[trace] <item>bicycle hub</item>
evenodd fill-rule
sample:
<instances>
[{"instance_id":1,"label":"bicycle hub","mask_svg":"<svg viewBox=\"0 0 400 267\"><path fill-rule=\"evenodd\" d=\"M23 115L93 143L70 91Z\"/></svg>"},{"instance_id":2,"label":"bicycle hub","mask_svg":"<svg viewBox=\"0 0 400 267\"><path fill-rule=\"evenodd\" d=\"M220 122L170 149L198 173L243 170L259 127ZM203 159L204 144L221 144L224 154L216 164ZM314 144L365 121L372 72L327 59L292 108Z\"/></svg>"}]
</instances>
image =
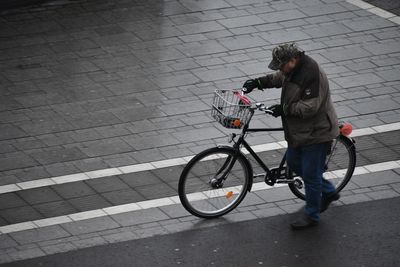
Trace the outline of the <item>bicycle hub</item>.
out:
<instances>
[{"instance_id":1,"label":"bicycle hub","mask_svg":"<svg viewBox=\"0 0 400 267\"><path fill-rule=\"evenodd\" d=\"M210 182L211 187L214 188L222 188L223 184L221 180L220 182L218 179L213 178Z\"/></svg>"}]
</instances>

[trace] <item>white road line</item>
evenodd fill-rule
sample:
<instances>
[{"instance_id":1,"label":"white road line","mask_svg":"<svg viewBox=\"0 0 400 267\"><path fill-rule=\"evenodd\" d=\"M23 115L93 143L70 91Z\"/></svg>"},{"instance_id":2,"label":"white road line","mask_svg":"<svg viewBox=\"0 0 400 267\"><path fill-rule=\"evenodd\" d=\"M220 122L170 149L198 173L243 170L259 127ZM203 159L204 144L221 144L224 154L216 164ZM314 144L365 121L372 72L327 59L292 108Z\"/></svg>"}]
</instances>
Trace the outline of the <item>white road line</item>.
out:
<instances>
[{"instance_id":1,"label":"white road line","mask_svg":"<svg viewBox=\"0 0 400 267\"><path fill-rule=\"evenodd\" d=\"M398 168L399 165L397 161L388 161L390 162L386 162L374 164L372 164L364 167L370 172L376 172L381 171L394 169Z\"/></svg>"},{"instance_id":2,"label":"white road line","mask_svg":"<svg viewBox=\"0 0 400 267\"><path fill-rule=\"evenodd\" d=\"M4 234L54 225L59 225L65 223L73 222L118 214L139 210L142 210L170 205L180 204L179 196L173 196L132 203L131 203L93 210L50 218L13 224L0 227L0 234ZM364 175L363 174L379 172L385 170L391 170L400 168L400 160L396 161L391 161L357 167L355 169L354 176ZM286 186L286 184L277 184L273 187L268 185L263 182L253 183L252 192L264 190L273 190L274 188ZM343 176L343 170L336 170L336 171L325 173L325 179L331 179L337 178ZM206 199L209 194L205 191L191 194L191 200L198 199ZM229 188L225 188L225 190L229 190L238 191L237 187L233 187Z\"/></svg>"},{"instance_id":3,"label":"white road line","mask_svg":"<svg viewBox=\"0 0 400 267\"><path fill-rule=\"evenodd\" d=\"M123 166L116 168L101 169L89 172L79 173L61 176L40 179L19 183L0 186L0 194L47 186L74 182L107 177L115 175L132 173L180 165L184 165L195 156L187 156L185 157L175 158L164 160L138 164ZM352 137L362 136L398 130L400 130L400 122L395 123L376 126L358 129L353 130ZM264 152L288 147L286 141L276 142L251 146L255 152ZM244 148L243 152L247 154L249 153Z\"/></svg>"},{"instance_id":4,"label":"white road line","mask_svg":"<svg viewBox=\"0 0 400 267\"><path fill-rule=\"evenodd\" d=\"M400 17L392 13L380 8L365 2L361 0L346 0L346 2L347 2L376 15L385 19L387 19L394 23L399 24L400 26Z\"/></svg>"},{"instance_id":5,"label":"white road line","mask_svg":"<svg viewBox=\"0 0 400 267\"><path fill-rule=\"evenodd\" d=\"M41 180L34 181L30 181L18 183L17 186L18 186L23 189L28 189L40 187L48 186L56 184L52 179L39 179Z\"/></svg>"},{"instance_id":6,"label":"white road line","mask_svg":"<svg viewBox=\"0 0 400 267\"><path fill-rule=\"evenodd\" d=\"M90 178L91 177L84 173L77 173L69 175L61 176L50 178L55 184L62 184L68 182L73 182L85 180ZM34 182L33 180L32 182Z\"/></svg>"},{"instance_id":7,"label":"white road line","mask_svg":"<svg viewBox=\"0 0 400 267\"><path fill-rule=\"evenodd\" d=\"M112 215L131 211L140 210L141 208L138 204L134 203L129 203L131 204L127 204L115 206L105 208L102 210L108 214L108 215Z\"/></svg>"},{"instance_id":8,"label":"white road line","mask_svg":"<svg viewBox=\"0 0 400 267\"><path fill-rule=\"evenodd\" d=\"M4 185L0 187L0 193L4 193L13 192L21 190L21 186L20 188L17 184L11 184L7 185Z\"/></svg>"},{"instance_id":9,"label":"white road line","mask_svg":"<svg viewBox=\"0 0 400 267\"><path fill-rule=\"evenodd\" d=\"M155 169L155 168L152 164L148 163L143 163L141 164L131 165L120 167L118 168L125 174L129 173L145 171Z\"/></svg>"},{"instance_id":10,"label":"white road line","mask_svg":"<svg viewBox=\"0 0 400 267\"><path fill-rule=\"evenodd\" d=\"M398 130L400 127L400 122L398 122L396 123L388 124L376 126L372 127L372 129L378 133L381 133L391 131Z\"/></svg>"},{"instance_id":11,"label":"white road line","mask_svg":"<svg viewBox=\"0 0 400 267\"><path fill-rule=\"evenodd\" d=\"M359 7L363 9L371 9L376 7L372 5L363 1L359 0L346 0L347 2Z\"/></svg>"},{"instance_id":12,"label":"white road line","mask_svg":"<svg viewBox=\"0 0 400 267\"><path fill-rule=\"evenodd\" d=\"M27 221L29 222L24 222L10 225L4 226L2 226L0 232L2 233L0 234L5 234L10 233L17 232L25 230L29 230L31 229L38 228L37 224L31 221ZM50 225L55 225L54 223Z\"/></svg>"},{"instance_id":13,"label":"white road line","mask_svg":"<svg viewBox=\"0 0 400 267\"><path fill-rule=\"evenodd\" d=\"M99 217L103 217L107 215L108 214L101 209L96 209L98 210L93 210L76 213L68 215L67 216L73 221L78 221L90 219Z\"/></svg>"},{"instance_id":14,"label":"white road line","mask_svg":"<svg viewBox=\"0 0 400 267\"><path fill-rule=\"evenodd\" d=\"M70 222L74 221L71 218L65 215L63 216L54 217L38 220L36 220L35 223L38 227L44 227L53 225L57 224L61 224Z\"/></svg>"},{"instance_id":15,"label":"white road line","mask_svg":"<svg viewBox=\"0 0 400 267\"><path fill-rule=\"evenodd\" d=\"M107 176L111 176L116 175L123 174L121 170L117 168L110 168L106 169L98 170L87 172L84 173L90 178L93 179Z\"/></svg>"}]
</instances>

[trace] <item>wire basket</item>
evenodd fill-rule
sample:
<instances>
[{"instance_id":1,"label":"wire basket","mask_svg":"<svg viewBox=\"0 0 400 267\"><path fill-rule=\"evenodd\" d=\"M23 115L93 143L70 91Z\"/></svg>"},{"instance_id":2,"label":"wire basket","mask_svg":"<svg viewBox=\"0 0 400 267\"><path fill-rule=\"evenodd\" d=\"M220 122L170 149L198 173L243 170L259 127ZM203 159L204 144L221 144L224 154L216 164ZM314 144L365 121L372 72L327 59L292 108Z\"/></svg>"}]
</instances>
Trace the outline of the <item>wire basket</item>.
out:
<instances>
[{"instance_id":1,"label":"wire basket","mask_svg":"<svg viewBox=\"0 0 400 267\"><path fill-rule=\"evenodd\" d=\"M214 96L212 105L211 116L219 123L226 128L235 129L240 129L243 125L247 124L251 117L251 101L247 97L242 95L240 90L217 90L214 92Z\"/></svg>"}]
</instances>

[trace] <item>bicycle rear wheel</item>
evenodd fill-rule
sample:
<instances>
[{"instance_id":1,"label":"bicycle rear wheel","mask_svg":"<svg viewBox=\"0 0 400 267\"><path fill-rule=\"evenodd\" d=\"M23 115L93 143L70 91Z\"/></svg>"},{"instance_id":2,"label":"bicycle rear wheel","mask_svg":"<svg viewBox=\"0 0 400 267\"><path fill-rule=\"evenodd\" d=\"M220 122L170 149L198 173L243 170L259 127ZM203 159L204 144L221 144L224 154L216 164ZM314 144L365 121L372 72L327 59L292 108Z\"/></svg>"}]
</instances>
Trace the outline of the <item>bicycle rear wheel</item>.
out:
<instances>
[{"instance_id":1,"label":"bicycle rear wheel","mask_svg":"<svg viewBox=\"0 0 400 267\"><path fill-rule=\"evenodd\" d=\"M239 154L232 148L215 147L204 151L195 156L185 167L182 172L179 182L179 195L182 205L193 215L204 218L215 218L225 214L236 208L246 195L250 180L250 175L247 159L241 154Z\"/></svg>"},{"instance_id":2,"label":"bicycle rear wheel","mask_svg":"<svg viewBox=\"0 0 400 267\"><path fill-rule=\"evenodd\" d=\"M344 188L351 178L353 174L355 168L356 162L356 156L354 144L350 139L340 134L336 139L333 140L332 146L329 153L326 158L325 171L323 177L328 180L334 185L336 189L335 193L339 192ZM304 182L302 178L291 171L289 171L289 175L295 180L294 183L290 183L289 186L290 190L299 198L305 200L305 193Z\"/></svg>"}]
</instances>

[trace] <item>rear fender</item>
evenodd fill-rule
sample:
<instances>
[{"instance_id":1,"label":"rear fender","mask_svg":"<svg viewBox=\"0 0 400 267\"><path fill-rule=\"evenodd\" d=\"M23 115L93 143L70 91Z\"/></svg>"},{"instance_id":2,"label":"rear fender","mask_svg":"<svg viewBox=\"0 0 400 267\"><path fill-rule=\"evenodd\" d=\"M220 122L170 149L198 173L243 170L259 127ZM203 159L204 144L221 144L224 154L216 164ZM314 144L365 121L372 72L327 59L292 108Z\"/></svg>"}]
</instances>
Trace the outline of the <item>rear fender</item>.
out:
<instances>
[{"instance_id":1,"label":"rear fender","mask_svg":"<svg viewBox=\"0 0 400 267\"><path fill-rule=\"evenodd\" d=\"M340 134L339 137L340 138L350 146L352 150L356 151L355 144L356 143L354 139L348 136L347 136Z\"/></svg>"}]
</instances>

